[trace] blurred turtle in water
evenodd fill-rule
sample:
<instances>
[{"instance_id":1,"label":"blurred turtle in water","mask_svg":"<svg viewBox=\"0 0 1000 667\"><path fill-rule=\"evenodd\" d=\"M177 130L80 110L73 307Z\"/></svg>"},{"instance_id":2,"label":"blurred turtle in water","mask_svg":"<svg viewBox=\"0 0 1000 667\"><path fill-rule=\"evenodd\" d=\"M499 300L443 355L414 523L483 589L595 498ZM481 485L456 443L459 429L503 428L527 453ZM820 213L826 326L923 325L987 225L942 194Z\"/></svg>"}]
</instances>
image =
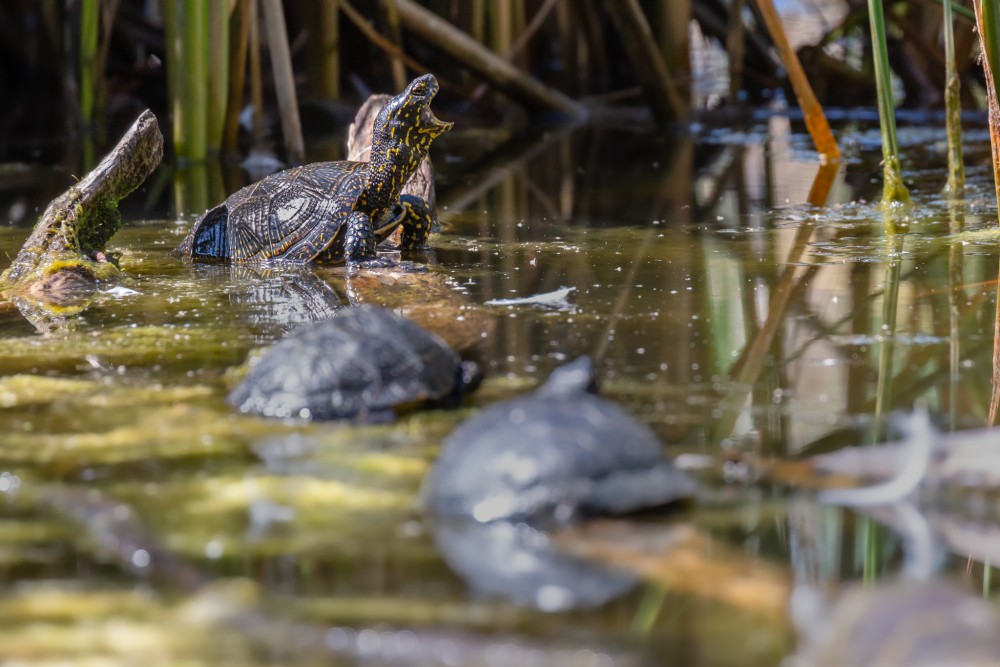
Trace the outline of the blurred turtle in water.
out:
<instances>
[{"instance_id":1,"label":"blurred turtle in water","mask_svg":"<svg viewBox=\"0 0 1000 667\"><path fill-rule=\"evenodd\" d=\"M80 313L99 283L118 280L120 272L114 255L106 252L106 244L121 226L121 217L117 209L118 202L137 188L161 162L163 141L155 116L148 110L143 112L115 147L90 173L50 203L9 268L0 275L0 295L15 303L26 317L40 329L51 328L60 318Z\"/></svg>"},{"instance_id":2,"label":"blurred turtle in water","mask_svg":"<svg viewBox=\"0 0 1000 667\"><path fill-rule=\"evenodd\" d=\"M583 357L554 371L546 383L531 395L500 402L461 424L445 441L440 455L425 483L425 501L431 511L441 517L465 517L481 523L497 521L566 521L578 514L621 514L663 505L694 495L695 483L671 465L653 431L613 403L597 396L592 360Z\"/></svg>"},{"instance_id":3,"label":"blurred turtle in water","mask_svg":"<svg viewBox=\"0 0 1000 667\"><path fill-rule=\"evenodd\" d=\"M475 388L479 381L478 366L461 360L441 339L391 311L373 306L362 305L341 310L330 319L304 326L264 352L229 396L229 402L240 411L270 417L293 417L317 419L343 419L356 418L375 421L391 418L396 412L432 403L447 404L456 402L462 394Z\"/></svg>"},{"instance_id":4,"label":"blurred turtle in water","mask_svg":"<svg viewBox=\"0 0 1000 667\"><path fill-rule=\"evenodd\" d=\"M939 667L1000 665L1000 621L994 608L985 601L941 582L901 581L869 587L855 587L841 595L827 617L802 628L807 636L800 651L788 663L790 667L852 667L860 665L877 665L881 667Z\"/></svg>"},{"instance_id":5,"label":"blurred turtle in water","mask_svg":"<svg viewBox=\"0 0 1000 667\"><path fill-rule=\"evenodd\" d=\"M355 263L376 261L376 244L402 226L401 243L405 250L424 246L433 220L426 201L401 191L427 153L433 140L454 125L436 118L429 106L439 88L435 76L428 74L417 78L380 110L374 123L370 162L339 161L314 163L283 171L241 189L199 219L178 249L187 258L223 259L235 262L256 262L277 259L300 262Z\"/></svg>"}]
</instances>

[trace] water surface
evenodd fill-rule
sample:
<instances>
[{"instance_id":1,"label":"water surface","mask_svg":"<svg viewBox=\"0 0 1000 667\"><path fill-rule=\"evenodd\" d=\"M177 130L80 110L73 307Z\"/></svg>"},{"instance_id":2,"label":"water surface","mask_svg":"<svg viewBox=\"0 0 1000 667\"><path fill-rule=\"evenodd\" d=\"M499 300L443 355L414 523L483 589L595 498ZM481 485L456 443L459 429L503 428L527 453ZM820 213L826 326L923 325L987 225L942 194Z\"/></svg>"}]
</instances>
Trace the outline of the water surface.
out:
<instances>
[{"instance_id":1,"label":"water surface","mask_svg":"<svg viewBox=\"0 0 1000 667\"><path fill-rule=\"evenodd\" d=\"M840 135L853 157L837 175L826 207L806 204L819 165L806 140L777 115L743 128L656 139L607 128L554 131L483 157L453 141L437 156L442 233L433 238L427 275L347 276L341 268L250 270L184 263L171 253L198 213L240 185L239 175L164 168L124 206L128 223L111 243L129 277L121 287L99 292L90 307L60 330L43 336L14 309L0 312L0 515L0 579L11 594L0 600L0 643L21 665L88 657L118 663L153 651L165 661L198 664L312 664L339 650L343 664L363 664L366 657L405 664L493 664L542 656L540 664L772 665L796 647L786 608L791 583L829 584L897 573L904 562L900 539L861 516L814 504L804 495L749 480L743 467L722 463L749 455L784 458L873 442L886 430L885 414L923 404L945 431L984 425L990 400L998 257L993 240L950 236L996 223L988 170L974 167L967 199L959 205L942 197L944 148L939 129L901 129L916 201L906 233L888 237L874 199L881 193L871 131L848 125ZM706 455L706 500L700 507L614 524L614 538L588 537L613 571L551 548L533 556L581 584L567 610L558 598L498 577L496 567L528 557L490 536L455 535L425 520L414 498L444 435L479 405L529 390L559 364L582 354L596 355L605 392L655 429L670 453ZM462 409L409 415L393 425L364 426L265 421L233 414L223 398L246 355L305 323L362 300L415 309L483 363L488 381ZM229 617L224 647L206 624L216 593L248 612L238 622ZM186 584L193 577L221 583L242 576L259 586L257 600ZM0 227L0 248L11 257L29 230ZM41 187L37 202L13 194L4 206L43 207L51 194ZM736 595L746 569L756 572L757 598ZM502 305L503 301L553 293L547 304ZM677 529L683 549L672 554L661 543ZM966 559L955 557L945 569L963 574ZM689 573L677 553L690 554L698 566ZM116 511L133 524L107 526ZM976 142L969 158L989 152Z\"/></svg>"}]
</instances>

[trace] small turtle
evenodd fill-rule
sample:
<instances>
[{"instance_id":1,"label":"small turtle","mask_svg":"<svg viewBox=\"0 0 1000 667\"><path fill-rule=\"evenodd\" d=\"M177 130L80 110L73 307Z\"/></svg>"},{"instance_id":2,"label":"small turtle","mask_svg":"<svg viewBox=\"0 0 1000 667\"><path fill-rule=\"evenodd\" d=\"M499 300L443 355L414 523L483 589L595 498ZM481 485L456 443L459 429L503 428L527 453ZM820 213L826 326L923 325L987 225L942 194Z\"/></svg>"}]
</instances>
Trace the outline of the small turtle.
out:
<instances>
[{"instance_id":1,"label":"small turtle","mask_svg":"<svg viewBox=\"0 0 1000 667\"><path fill-rule=\"evenodd\" d=\"M391 417L394 412L434 401L447 402L474 388L478 379L475 365L461 360L441 339L391 311L374 306L362 305L342 310L329 319L302 327L264 352L229 397L229 403L243 412L270 417L294 417L318 419L362 418L375 421Z\"/></svg>"},{"instance_id":2,"label":"small turtle","mask_svg":"<svg viewBox=\"0 0 1000 667\"><path fill-rule=\"evenodd\" d=\"M942 581L913 581L901 580L851 587L839 597L826 618L809 619L808 625L799 628L803 633L797 654L783 662L791 667L840 667L860 665L877 665L881 667L943 667L1000 665L1000 619L993 604Z\"/></svg>"},{"instance_id":3,"label":"small turtle","mask_svg":"<svg viewBox=\"0 0 1000 667\"><path fill-rule=\"evenodd\" d=\"M428 508L440 516L465 516L480 522L517 520L524 521L552 519L561 522L578 514L619 514L662 505L694 495L695 483L671 465L654 433L615 404L592 394L596 390L591 359L583 357L556 370L533 395L500 402L460 425L445 441L440 455L425 484L424 497Z\"/></svg>"},{"instance_id":4,"label":"small turtle","mask_svg":"<svg viewBox=\"0 0 1000 667\"><path fill-rule=\"evenodd\" d=\"M433 220L430 208L422 198L401 194L404 185L429 151L432 140L453 126L436 118L429 107L439 87L434 75L427 74L416 79L399 95L391 99L379 113L375 121L370 162L339 161L313 163L274 174L240 190L199 219L177 250L186 257L224 259L236 262L255 262L277 259L299 262L354 263L376 259L376 244L402 225L401 245L404 251L424 246Z\"/></svg>"}]
</instances>

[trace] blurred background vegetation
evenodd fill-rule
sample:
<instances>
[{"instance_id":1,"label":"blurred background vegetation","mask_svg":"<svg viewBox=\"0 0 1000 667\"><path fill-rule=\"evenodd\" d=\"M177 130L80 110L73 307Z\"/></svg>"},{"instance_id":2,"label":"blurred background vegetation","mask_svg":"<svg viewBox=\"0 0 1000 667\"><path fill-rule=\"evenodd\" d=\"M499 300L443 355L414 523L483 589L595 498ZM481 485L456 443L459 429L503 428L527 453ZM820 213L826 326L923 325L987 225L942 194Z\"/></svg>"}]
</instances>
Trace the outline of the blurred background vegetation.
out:
<instances>
[{"instance_id":1,"label":"blurred background vegetation","mask_svg":"<svg viewBox=\"0 0 1000 667\"><path fill-rule=\"evenodd\" d=\"M399 90L415 73L433 71L443 83L438 107L462 117L462 127L498 127L514 132L528 124L589 116L649 130L689 118L713 119L723 110L737 110L769 103L785 84L784 68L761 15L762 0L418 0L6 0L0 4L0 88L6 96L0 115L0 161L64 161L68 148L90 134L100 149L148 106L159 116L179 157L195 161L218 152L243 154L270 136L283 160L301 161L305 137L343 129L366 94ZM823 105L873 107L876 99L866 0L803 0L794 4L815 13L820 30L792 37L808 77ZM900 106L933 109L944 103L943 8L932 0L884 2L889 56ZM954 45L964 108L982 107L984 96L971 11L956 1Z\"/></svg>"}]
</instances>

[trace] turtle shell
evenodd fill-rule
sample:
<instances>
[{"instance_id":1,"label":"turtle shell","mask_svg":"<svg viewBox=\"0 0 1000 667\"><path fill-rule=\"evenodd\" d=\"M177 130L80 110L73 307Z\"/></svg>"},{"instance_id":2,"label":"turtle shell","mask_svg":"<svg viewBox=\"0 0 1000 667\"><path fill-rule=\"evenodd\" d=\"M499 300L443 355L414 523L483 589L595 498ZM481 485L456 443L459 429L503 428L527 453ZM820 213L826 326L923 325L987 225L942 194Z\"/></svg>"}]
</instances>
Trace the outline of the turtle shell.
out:
<instances>
[{"instance_id":1,"label":"turtle shell","mask_svg":"<svg viewBox=\"0 0 1000 667\"><path fill-rule=\"evenodd\" d=\"M297 417L319 419L340 419L358 417L380 417L392 411L430 401L447 398L457 392L461 370L460 359L441 339L393 312L376 306L363 305L342 310L330 319L304 326L266 351L229 396L229 403L241 411L271 417Z\"/></svg>"},{"instance_id":2,"label":"turtle shell","mask_svg":"<svg viewBox=\"0 0 1000 667\"><path fill-rule=\"evenodd\" d=\"M239 262L249 262L277 259L305 262L319 258L337 262L339 249L333 242L340 233L367 181L368 163L341 161L313 163L276 173L237 191L221 204L205 213L196 223L179 248L183 256L226 259ZM380 240L391 232L391 228L379 235Z\"/></svg>"},{"instance_id":3,"label":"turtle shell","mask_svg":"<svg viewBox=\"0 0 1000 667\"><path fill-rule=\"evenodd\" d=\"M458 426L446 440L439 458L428 477L423 495L429 508L438 515L465 516L481 522L500 520L568 520L576 514L619 514L662 505L693 495L695 483L671 465L653 431L613 403L584 391L557 392L548 387L530 396L499 402Z\"/></svg>"}]
</instances>

